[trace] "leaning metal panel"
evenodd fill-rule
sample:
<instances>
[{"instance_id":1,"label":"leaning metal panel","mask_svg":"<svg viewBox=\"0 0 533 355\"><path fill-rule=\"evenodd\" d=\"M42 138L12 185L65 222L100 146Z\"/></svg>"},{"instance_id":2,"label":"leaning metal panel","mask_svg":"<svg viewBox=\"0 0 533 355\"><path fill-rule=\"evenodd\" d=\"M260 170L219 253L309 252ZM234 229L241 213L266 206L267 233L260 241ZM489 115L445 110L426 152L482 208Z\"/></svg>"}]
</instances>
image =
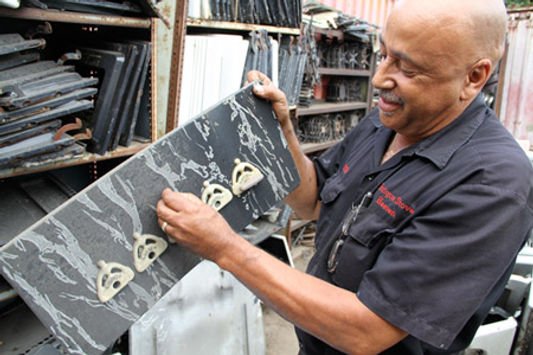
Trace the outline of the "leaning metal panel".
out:
<instances>
[{"instance_id":1,"label":"leaning metal panel","mask_svg":"<svg viewBox=\"0 0 533 355\"><path fill-rule=\"evenodd\" d=\"M177 244L172 244L145 272L135 273L134 278L123 290L107 303L101 303L96 294L97 261L116 262L133 269L133 233L148 234L165 237L157 223L155 206L164 187L200 195L205 180L230 187L235 158L254 164L265 177L262 181L239 197L235 197L220 212L235 230L240 230L267 211L298 185L299 177L270 104L253 96L251 85L226 99L185 126L175 130L125 162L46 216L0 249L0 271L39 318L62 343L67 351L74 354L101 354L191 269L200 259Z\"/></svg>"}]
</instances>

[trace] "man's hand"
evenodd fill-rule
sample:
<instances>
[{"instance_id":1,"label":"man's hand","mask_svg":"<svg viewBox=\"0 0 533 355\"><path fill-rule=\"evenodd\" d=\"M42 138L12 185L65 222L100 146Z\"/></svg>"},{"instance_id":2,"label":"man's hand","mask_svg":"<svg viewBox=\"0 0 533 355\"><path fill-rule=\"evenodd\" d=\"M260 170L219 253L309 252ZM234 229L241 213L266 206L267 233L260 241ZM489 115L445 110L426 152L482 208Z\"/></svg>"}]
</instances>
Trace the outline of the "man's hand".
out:
<instances>
[{"instance_id":1,"label":"man's hand","mask_svg":"<svg viewBox=\"0 0 533 355\"><path fill-rule=\"evenodd\" d=\"M226 249L231 245L231 241L239 237L231 228L225 220L219 213L192 194L175 192L167 188L162 193L161 198L157 205L158 222L160 226L164 227L164 231L167 235L175 240L195 253L207 259L217 262L227 253Z\"/></svg>"},{"instance_id":2,"label":"man's hand","mask_svg":"<svg viewBox=\"0 0 533 355\"><path fill-rule=\"evenodd\" d=\"M272 81L263 73L254 70L247 73L247 77L248 83L250 83L257 80L262 82L262 84L255 84L253 90L254 94L261 98L271 101L273 109L282 127L286 125L290 122L289 109L286 97L284 93L272 83Z\"/></svg>"}]
</instances>

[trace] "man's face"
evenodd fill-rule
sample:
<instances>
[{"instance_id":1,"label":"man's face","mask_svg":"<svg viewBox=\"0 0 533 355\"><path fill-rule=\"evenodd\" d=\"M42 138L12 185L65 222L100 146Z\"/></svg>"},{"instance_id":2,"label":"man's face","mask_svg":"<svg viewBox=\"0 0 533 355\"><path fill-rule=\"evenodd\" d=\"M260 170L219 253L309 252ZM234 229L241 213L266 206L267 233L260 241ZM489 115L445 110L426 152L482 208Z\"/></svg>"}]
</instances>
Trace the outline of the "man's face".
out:
<instances>
[{"instance_id":1,"label":"man's face","mask_svg":"<svg viewBox=\"0 0 533 355\"><path fill-rule=\"evenodd\" d=\"M459 31L453 23L444 26L428 25L427 21L402 20L402 14L398 12L391 16L380 39L382 60L373 79L373 86L380 90L379 105L381 122L387 127L415 141L419 140L438 131L455 119L466 108L460 97L467 75L468 63L463 59L467 56L457 52L457 41L461 41L453 35Z\"/></svg>"}]
</instances>

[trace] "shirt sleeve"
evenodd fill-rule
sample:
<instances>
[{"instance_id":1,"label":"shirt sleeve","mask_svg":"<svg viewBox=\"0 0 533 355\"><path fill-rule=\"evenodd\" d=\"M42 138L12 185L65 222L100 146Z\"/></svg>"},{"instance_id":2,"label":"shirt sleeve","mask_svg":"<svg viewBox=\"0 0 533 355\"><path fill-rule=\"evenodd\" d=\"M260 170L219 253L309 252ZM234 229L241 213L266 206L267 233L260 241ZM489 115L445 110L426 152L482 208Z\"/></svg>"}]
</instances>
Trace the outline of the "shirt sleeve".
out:
<instances>
[{"instance_id":1,"label":"shirt sleeve","mask_svg":"<svg viewBox=\"0 0 533 355\"><path fill-rule=\"evenodd\" d=\"M364 304L377 314L422 341L439 348L448 348L458 334L513 263L528 234L532 224L532 203L510 191L479 184L459 186L435 202L426 212L419 215L402 230L392 236L392 241L384 249L372 269L365 273L358 291L358 296Z\"/></svg>"}]
</instances>

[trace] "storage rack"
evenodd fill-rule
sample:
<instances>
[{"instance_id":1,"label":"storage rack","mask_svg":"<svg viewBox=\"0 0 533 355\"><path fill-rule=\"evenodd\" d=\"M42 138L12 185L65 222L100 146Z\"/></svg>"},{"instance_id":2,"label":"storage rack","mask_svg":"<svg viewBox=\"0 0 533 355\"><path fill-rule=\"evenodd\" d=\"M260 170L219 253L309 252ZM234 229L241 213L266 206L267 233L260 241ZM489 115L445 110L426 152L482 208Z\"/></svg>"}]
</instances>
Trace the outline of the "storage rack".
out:
<instances>
[{"instance_id":1,"label":"storage rack","mask_svg":"<svg viewBox=\"0 0 533 355\"><path fill-rule=\"evenodd\" d=\"M22 8L16 9L0 8L0 19L5 18L5 19L25 21L47 21L53 23L73 24L85 25L94 27L105 26L114 27L126 30L130 29L138 31L146 32L146 37L150 38L150 42L155 43L155 31L157 19L142 18L108 15L99 15L66 11L50 10L46 10L34 8ZM120 146L116 149L102 155L85 152L82 156L71 159L52 161L28 167L19 167L0 170L0 179L31 174L74 166L91 163L96 164L101 161L131 156L148 146L149 143L135 142L128 147L124 147ZM154 67L157 59L157 50L152 50L151 68L150 72L151 102L155 102L156 95L157 79L156 71ZM151 105L151 141L157 140L157 111L155 105Z\"/></svg>"},{"instance_id":2,"label":"storage rack","mask_svg":"<svg viewBox=\"0 0 533 355\"><path fill-rule=\"evenodd\" d=\"M372 106L372 94L373 90L371 81L375 68L375 54L371 52L370 59L370 68L365 70L354 69L319 67L318 72L321 77L334 77L339 76L346 77L361 78L366 79L367 87L366 101L338 102L315 101L308 107L299 106L296 110L296 114L297 118L328 113L334 113L357 110L364 110L367 114ZM324 150L334 145L339 140L334 140L329 142L309 143L302 143L302 150L307 154L313 154ZM330 40L345 41L344 33L340 30L314 28L315 33L321 36L321 40L325 39Z\"/></svg>"}]
</instances>

